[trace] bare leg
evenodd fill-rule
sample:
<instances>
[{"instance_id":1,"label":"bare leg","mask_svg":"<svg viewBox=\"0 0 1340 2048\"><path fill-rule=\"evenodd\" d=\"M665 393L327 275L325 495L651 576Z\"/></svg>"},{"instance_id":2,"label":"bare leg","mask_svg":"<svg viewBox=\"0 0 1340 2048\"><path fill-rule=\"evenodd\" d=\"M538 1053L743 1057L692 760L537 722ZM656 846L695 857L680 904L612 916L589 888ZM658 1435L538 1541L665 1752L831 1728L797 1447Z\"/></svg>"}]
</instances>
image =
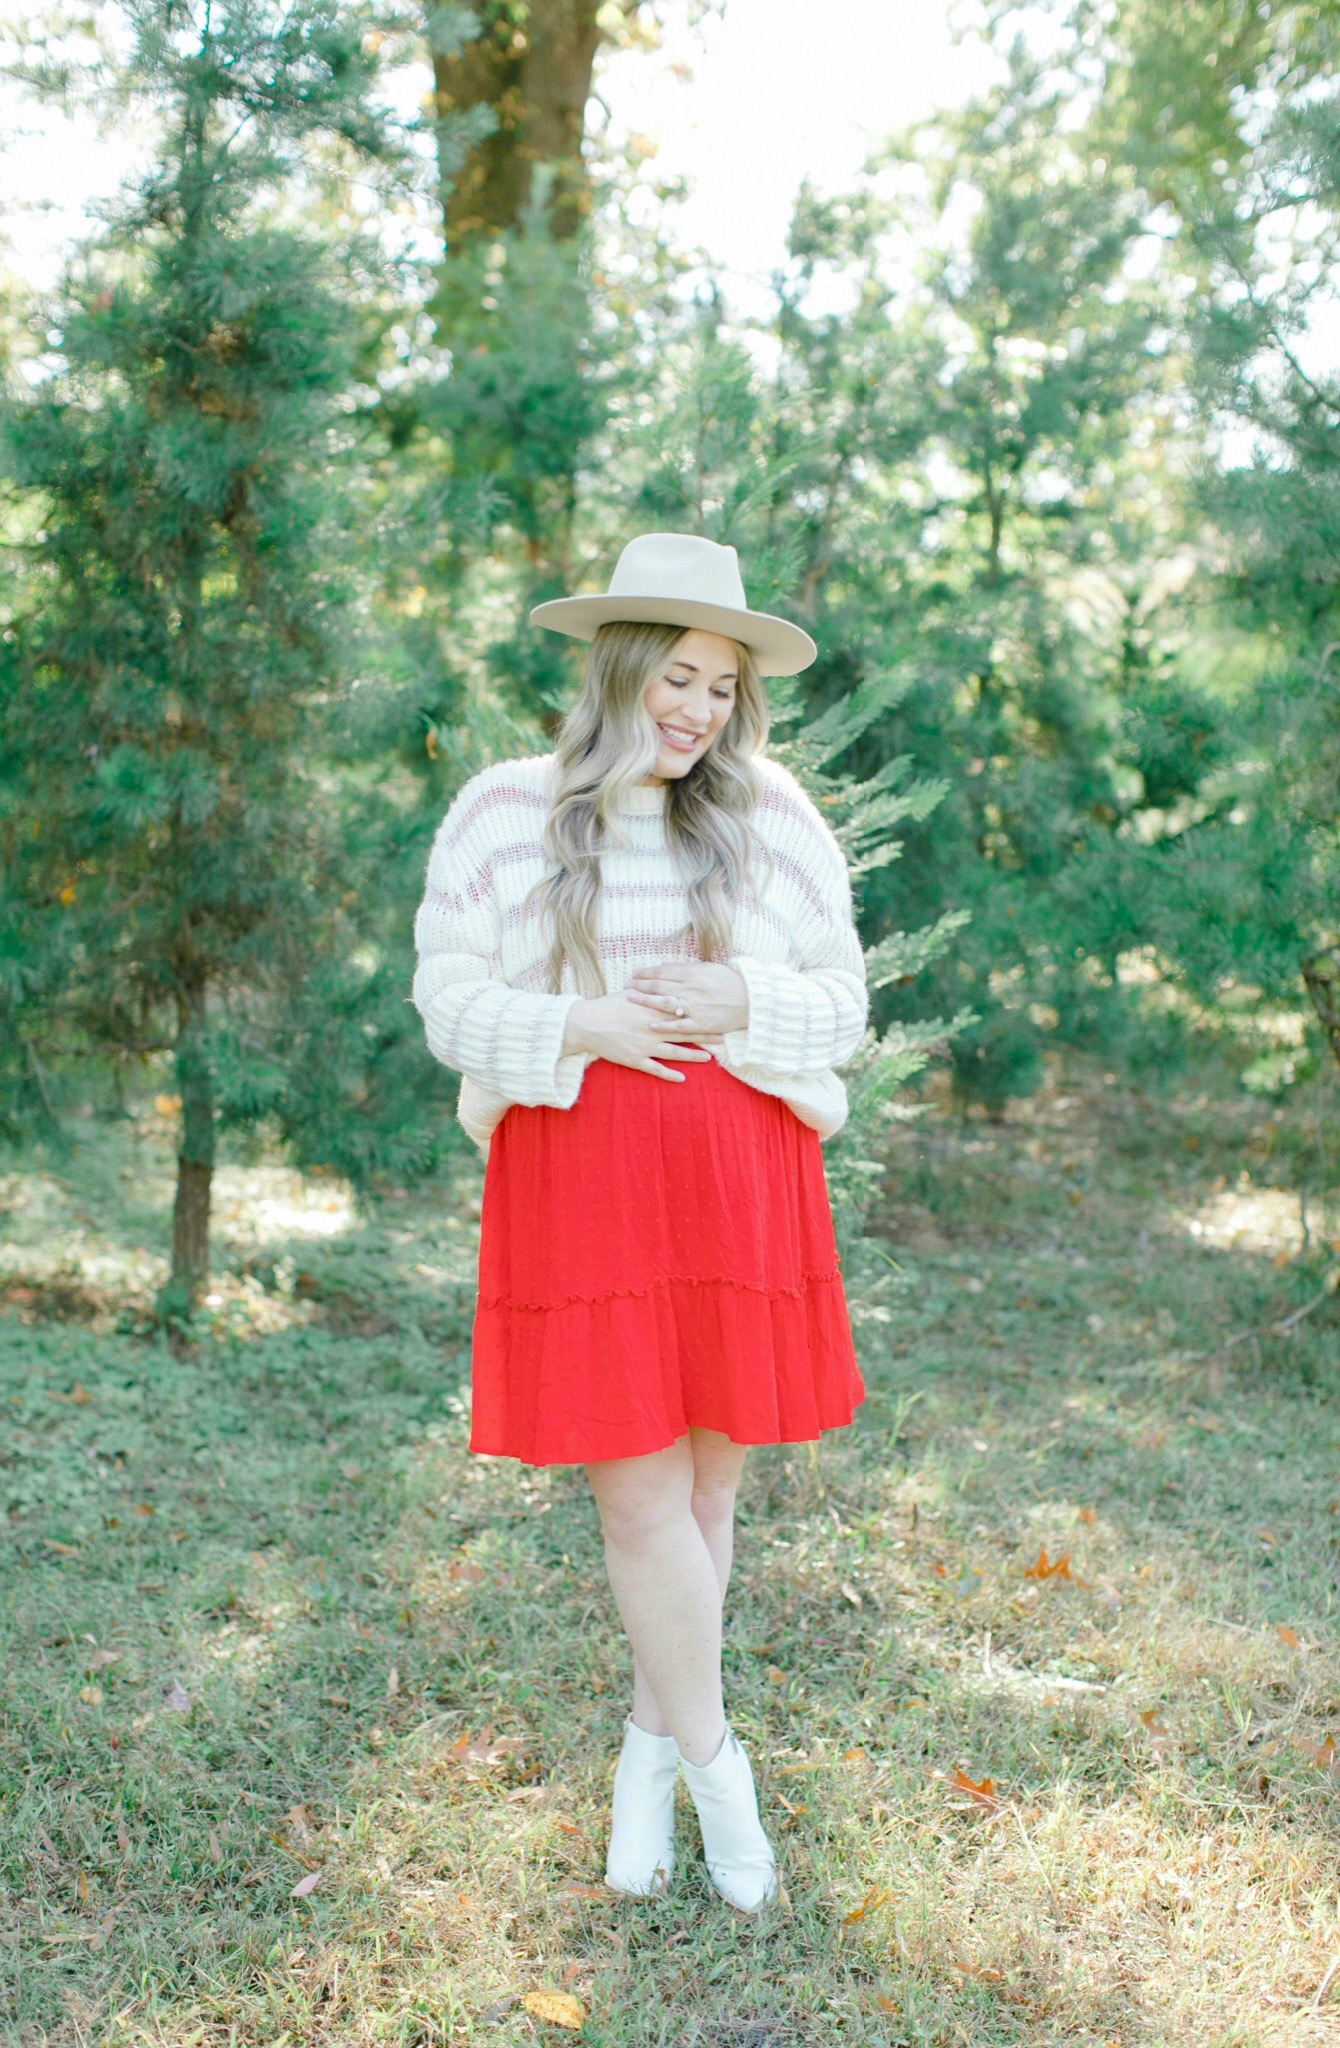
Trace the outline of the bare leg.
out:
<instances>
[{"instance_id":1,"label":"bare leg","mask_svg":"<svg viewBox=\"0 0 1340 2048\"><path fill-rule=\"evenodd\" d=\"M722 1433L696 1427L689 1432L694 1464L691 1510L713 1562L723 1606L732 1567L735 1499L748 1448L736 1443ZM638 1726L655 1735L668 1732L668 1725L642 1662L635 1649L632 1718Z\"/></svg>"},{"instance_id":2,"label":"bare leg","mask_svg":"<svg viewBox=\"0 0 1340 2048\"><path fill-rule=\"evenodd\" d=\"M601 1517L609 1579L623 1624L665 1724L647 1732L673 1734L682 1756L706 1765L719 1751L726 1728L721 1685L721 1584L713 1554L693 1513L695 1462L691 1440L687 1435L667 1450L639 1458L592 1462L586 1466Z\"/></svg>"}]
</instances>

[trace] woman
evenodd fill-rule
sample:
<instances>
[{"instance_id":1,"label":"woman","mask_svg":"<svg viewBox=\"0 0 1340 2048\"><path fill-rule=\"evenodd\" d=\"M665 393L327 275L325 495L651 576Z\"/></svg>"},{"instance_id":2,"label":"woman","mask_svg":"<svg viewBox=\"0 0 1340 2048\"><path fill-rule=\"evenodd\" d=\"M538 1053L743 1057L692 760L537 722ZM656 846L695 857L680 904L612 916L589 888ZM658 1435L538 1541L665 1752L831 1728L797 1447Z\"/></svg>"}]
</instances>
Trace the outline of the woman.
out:
<instances>
[{"instance_id":1,"label":"woman","mask_svg":"<svg viewBox=\"0 0 1340 2048\"><path fill-rule=\"evenodd\" d=\"M615 1776L606 1883L623 1893L663 1892L673 1869L674 1786L681 1768L698 1812L708 1872L727 1901L749 1913L777 1895L776 1857L760 1822L750 1761L724 1716L720 1616L731 1565L734 1500L748 1444L805 1441L849 1422L865 1391L854 1354L820 1150L847 1112L836 1072L864 1037L868 1000L847 867L830 829L793 776L763 753L769 716L762 675L798 673L818 651L802 628L747 607L735 550L689 535L642 535L625 547L606 593L542 603L531 619L591 642L584 686L549 756L496 764L467 781L436 834L414 931L419 958L413 993L433 1055L462 1074L458 1115L487 1153L473 1359L470 1449L535 1464L582 1463L599 1507L610 1584L634 1654L633 1700Z\"/></svg>"}]
</instances>

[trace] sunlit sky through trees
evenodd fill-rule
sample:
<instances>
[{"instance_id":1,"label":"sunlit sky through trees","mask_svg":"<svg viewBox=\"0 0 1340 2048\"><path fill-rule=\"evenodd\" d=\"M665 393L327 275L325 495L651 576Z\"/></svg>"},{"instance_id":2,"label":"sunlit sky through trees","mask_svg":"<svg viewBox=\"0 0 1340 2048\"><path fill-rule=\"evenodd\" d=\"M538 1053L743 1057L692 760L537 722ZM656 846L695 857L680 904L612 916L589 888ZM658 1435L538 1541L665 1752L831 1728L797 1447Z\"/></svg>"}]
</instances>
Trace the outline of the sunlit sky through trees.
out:
<instances>
[{"instance_id":1,"label":"sunlit sky through trees","mask_svg":"<svg viewBox=\"0 0 1340 2048\"><path fill-rule=\"evenodd\" d=\"M723 0L694 23L687 0L668 0L659 46L602 52L587 130L595 153L633 151L644 160L644 212L656 210L655 185L683 183L684 195L657 223L674 244L703 258L681 287L693 292L710 272L737 316L767 316L770 276L785 260L786 233L797 191L807 179L823 194L850 188L868 157L887 137L984 92L1005 66L978 31L984 13L974 0L830 0L818 11L805 0ZM88 114L63 118L0 85L0 171L7 199L0 225L0 271L41 290L55 281L63 252L89 230L91 209L146 158L151 136L120 118L103 134ZM431 262L442 246L431 179L426 177L417 215L383 221L389 238ZM1312 332L1299 343L1300 359L1323 369L1340 345L1340 306L1333 300L1312 307ZM414 114L429 83L428 65L415 63L389 75L387 83L404 113ZM1011 25L1035 49L1054 45L1059 16L1044 7L1017 13ZM1221 460L1249 461L1256 437L1230 424L1220 447ZM0 33L25 19L19 0L2 0ZM102 33L115 34L115 10L103 7L96 16ZM369 209L383 204L369 188L364 196Z\"/></svg>"}]
</instances>

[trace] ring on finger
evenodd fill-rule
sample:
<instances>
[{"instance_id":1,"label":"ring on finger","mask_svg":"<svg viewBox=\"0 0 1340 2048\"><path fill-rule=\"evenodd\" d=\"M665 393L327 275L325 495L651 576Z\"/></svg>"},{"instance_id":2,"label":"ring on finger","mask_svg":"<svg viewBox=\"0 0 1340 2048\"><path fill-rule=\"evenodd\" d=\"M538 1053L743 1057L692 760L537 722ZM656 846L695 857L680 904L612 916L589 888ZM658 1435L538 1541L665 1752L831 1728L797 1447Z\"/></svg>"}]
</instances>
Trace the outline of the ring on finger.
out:
<instances>
[{"instance_id":1,"label":"ring on finger","mask_svg":"<svg viewBox=\"0 0 1340 2048\"><path fill-rule=\"evenodd\" d=\"M675 1005L675 1015L681 1019L686 1013L685 1007L680 1001L676 1000Z\"/></svg>"}]
</instances>

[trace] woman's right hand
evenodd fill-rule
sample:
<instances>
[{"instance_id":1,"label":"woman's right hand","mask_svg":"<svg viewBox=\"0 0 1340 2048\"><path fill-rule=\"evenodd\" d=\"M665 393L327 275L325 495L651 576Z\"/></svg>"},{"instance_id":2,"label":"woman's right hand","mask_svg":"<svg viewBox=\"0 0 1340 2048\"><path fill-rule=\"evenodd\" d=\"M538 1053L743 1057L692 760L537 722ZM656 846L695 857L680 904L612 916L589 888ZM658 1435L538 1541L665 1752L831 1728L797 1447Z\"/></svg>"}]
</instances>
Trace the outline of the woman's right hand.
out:
<instances>
[{"instance_id":1,"label":"woman's right hand","mask_svg":"<svg viewBox=\"0 0 1340 2048\"><path fill-rule=\"evenodd\" d=\"M620 992L578 1001L569 1007L561 1051L564 1055L576 1053L602 1059L679 1082L686 1077L661 1061L669 1057L678 1062L701 1062L712 1057L707 1038L690 1044L675 1041L676 1020L630 1001Z\"/></svg>"}]
</instances>

